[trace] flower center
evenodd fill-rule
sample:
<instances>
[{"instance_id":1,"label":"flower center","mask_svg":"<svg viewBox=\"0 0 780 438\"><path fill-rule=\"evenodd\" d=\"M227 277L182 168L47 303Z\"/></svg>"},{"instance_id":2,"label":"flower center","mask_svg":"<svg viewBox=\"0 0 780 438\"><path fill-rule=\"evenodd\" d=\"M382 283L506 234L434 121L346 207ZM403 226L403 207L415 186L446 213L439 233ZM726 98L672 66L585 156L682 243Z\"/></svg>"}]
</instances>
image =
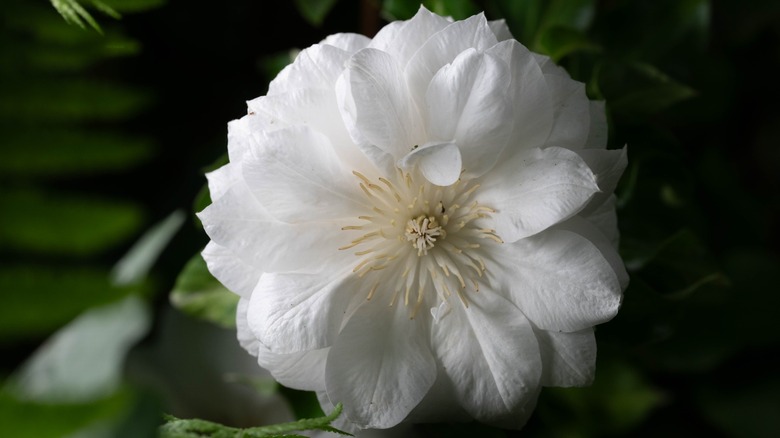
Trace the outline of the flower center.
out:
<instances>
[{"instance_id":1,"label":"flower center","mask_svg":"<svg viewBox=\"0 0 780 438\"><path fill-rule=\"evenodd\" d=\"M370 288L367 299L371 299L377 294L387 295L391 306L402 299L404 304L411 307L412 319L423 305L435 306L440 301L447 301L452 294L457 294L464 306L468 307L467 289L479 292L479 285L487 280L484 275L487 270L483 256L489 245L504 243L494 230L485 226L494 210L477 202L473 196L480 185L459 181L448 187L435 186L420 176L398 170L390 179L379 177L375 183L359 172L353 172L360 181L360 186L372 207L365 215L357 216L362 224L343 227L344 231L361 233L341 250L360 249L354 253L360 259L353 271L359 278L365 278Z\"/></svg>"},{"instance_id":2,"label":"flower center","mask_svg":"<svg viewBox=\"0 0 780 438\"><path fill-rule=\"evenodd\" d=\"M418 256L424 255L428 254L428 250L434 247L434 243L438 237L444 238L447 232L439 225L435 216L420 215L416 218L408 221L405 232L407 240L412 242L412 246L418 250Z\"/></svg>"}]
</instances>

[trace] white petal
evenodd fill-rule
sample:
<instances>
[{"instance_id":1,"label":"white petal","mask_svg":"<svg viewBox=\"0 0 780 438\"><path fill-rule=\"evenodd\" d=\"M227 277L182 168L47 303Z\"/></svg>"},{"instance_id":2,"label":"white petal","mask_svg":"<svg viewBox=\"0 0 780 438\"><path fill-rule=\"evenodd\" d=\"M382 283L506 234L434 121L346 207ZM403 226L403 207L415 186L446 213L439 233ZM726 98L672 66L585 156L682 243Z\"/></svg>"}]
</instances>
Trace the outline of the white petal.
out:
<instances>
[{"instance_id":1,"label":"white petal","mask_svg":"<svg viewBox=\"0 0 780 438\"><path fill-rule=\"evenodd\" d=\"M354 275L349 268L346 272L329 272L321 274L264 274L252 294L248 311L248 320L251 328L260 342L268 348L269 352L276 354L286 354L325 348L333 343L340 329L349 304L356 295L352 287Z\"/></svg>"},{"instance_id":2,"label":"white petal","mask_svg":"<svg viewBox=\"0 0 780 438\"><path fill-rule=\"evenodd\" d=\"M258 127L257 118L251 115L247 115L238 120L234 120L228 123L228 142L227 146L229 159L231 163L236 164L243 160L245 156L249 155L251 150L257 147L257 142L252 132L258 132L262 131L263 126L259 126L260 129L254 130Z\"/></svg>"},{"instance_id":3,"label":"white petal","mask_svg":"<svg viewBox=\"0 0 780 438\"><path fill-rule=\"evenodd\" d=\"M596 246L584 237L570 231L554 229L537 235L498 247L490 255L494 263L500 266L501 274L491 275L491 284L501 285L501 290L509 291L512 300L537 327L545 330L571 332L581 330L607 321L615 315L621 303L622 289L618 275Z\"/></svg>"},{"instance_id":4,"label":"white petal","mask_svg":"<svg viewBox=\"0 0 780 438\"><path fill-rule=\"evenodd\" d=\"M238 167L232 163L227 163L221 167L205 175L207 179L210 198L213 200L217 199L223 196L231 186L235 184L240 178L240 167Z\"/></svg>"},{"instance_id":5,"label":"white petal","mask_svg":"<svg viewBox=\"0 0 780 438\"><path fill-rule=\"evenodd\" d=\"M506 23L506 22L504 19L494 20L488 22L491 30L492 30L498 41L514 40L514 38Z\"/></svg>"},{"instance_id":6,"label":"white petal","mask_svg":"<svg viewBox=\"0 0 780 438\"><path fill-rule=\"evenodd\" d=\"M228 249L210 241L204 249L201 254L206 263L209 270L214 277L230 290L244 297L249 297L262 274L262 270L255 266L249 264Z\"/></svg>"},{"instance_id":7,"label":"white petal","mask_svg":"<svg viewBox=\"0 0 780 438\"><path fill-rule=\"evenodd\" d=\"M363 35L352 33L339 33L330 35L323 40L320 44L325 44L333 46L345 51L350 55L368 46L371 41L371 39Z\"/></svg>"},{"instance_id":8,"label":"white petal","mask_svg":"<svg viewBox=\"0 0 780 438\"><path fill-rule=\"evenodd\" d=\"M590 117L590 128L587 140L584 149L604 149L607 147L608 135L608 127L605 109L605 103L602 101L589 101Z\"/></svg>"},{"instance_id":9,"label":"white petal","mask_svg":"<svg viewBox=\"0 0 780 438\"><path fill-rule=\"evenodd\" d=\"M423 313L414 319L409 319L409 310L403 305L388 306L383 300L372 300L364 303L354 314L344 328L331 348L326 367L326 385L329 399L343 402L345 415L360 427L369 428L388 428L400 423L423 398L436 379L436 364L430 349L429 332L427 326L427 318Z\"/></svg>"},{"instance_id":10,"label":"white petal","mask_svg":"<svg viewBox=\"0 0 780 438\"><path fill-rule=\"evenodd\" d=\"M427 109L429 122L428 131L431 138L444 141L454 140L462 152L467 177L479 177L494 165L506 144L513 127L512 121L512 108L507 96L507 88L510 82L508 67L503 61L496 57L470 49L461 53L452 63L441 68L432 79L426 94Z\"/></svg>"},{"instance_id":11,"label":"white petal","mask_svg":"<svg viewBox=\"0 0 780 438\"><path fill-rule=\"evenodd\" d=\"M357 201L363 199L356 178L335 153L328 138L304 126L270 132L260 140L261 147L257 148L242 164L243 175L249 189L270 215L279 220L290 223L355 217L366 208Z\"/></svg>"},{"instance_id":12,"label":"white petal","mask_svg":"<svg viewBox=\"0 0 780 438\"><path fill-rule=\"evenodd\" d=\"M400 67L404 68L411 57L427 40L431 36L452 23L445 18L432 13L425 8L421 6L416 15L409 20L392 22L381 29L372 40L368 47L379 49L390 54L396 61Z\"/></svg>"},{"instance_id":13,"label":"white petal","mask_svg":"<svg viewBox=\"0 0 780 438\"><path fill-rule=\"evenodd\" d=\"M593 328L588 328L583 330L571 333L540 330L535 330L541 352L542 362L542 385L547 386L566 387L591 385L595 375L597 347Z\"/></svg>"},{"instance_id":14,"label":"white petal","mask_svg":"<svg viewBox=\"0 0 780 438\"><path fill-rule=\"evenodd\" d=\"M455 22L431 36L413 56L406 66L405 73L412 96L417 100L420 107L425 105L424 99L425 93L432 78L440 68L451 62L462 52L468 49L474 49L478 51L483 51L497 43L497 39L490 28L483 14L479 14L462 21Z\"/></svg>"},{"instance_id":15,"label":"white petal","mask_svg":"<svg viewBox=\"0 0 780 438\"><path fill-rule=\"evenodd\" d=\"M554 122L549 136L546 142L548 146L564 147L570 149L580 149L584 147L589 135L590 127L590 102L586 97L584 84L557 74L546 74L545 79L552 94L554 109Z\"/></svg>"},{"instance_id":16,"label":"white petal","mask_svg":"<svg viewBox=\"0 0 780 438\"><path fill-rule=\"evenodd\" d=\"M354 255L336 249L350 243L350 236L340 228L352 222L309 222L301 224L285 224L271 217L254 199L244 183L233 185L227 192L198 215L203 224L205 230L213 242L227 249L246 264L265 272L285 271L306 272L318 272L331 266L339 266L353 261ZM215 271L222 268L212 267Z\"/></svg>"},{"instance_id":17,"label":"white petal","mask_svg":"<svg viewBox=\"0 0 780 438\"><path fill-rule=\"evenodd\" d=\"M460 176L462 167L461 153L458 147L452 143L430 143L416 148L408 154L398 161L398 167L405 170L410 171L416 164L425 178L432 183L441 186L448 186L456 182Z\"/></svg>"},{"instance_id":18,"label":"white petal","mask_svg":"<svg viewBox=\"0 0 780 438\"><path fill-rule=\"evenodd\" d=\"M249 306L249 299L241 297L239 300L237 307L236 317L237 339L242 347L253 356L257 356L261 345L250 328L247 319L247 310Z\"/></svg>"},{"instance_id":19,"label":"white petal","mask_svg":"<svg viewBox=\"0 0 780 438\"><path fill-rule=\"evenodd\" d=\"M585 149L578 151L578 153L597 177L597 183L601 192L594 197L583 211L583 213L588 213L600 207L613 193L627 165L627 148L625 147L619 150L591 149Z\"/></svg>"},{"instance_id":20,"label":"white petal","mask_svg":"<svg viewBox=\"0 0 780 438\"><path fill-rule=\"evenodd\" d=\"M457 398L466 411L479 421L503 427L519 428L523 425L534 404L540 383L542 364L536 337L529 322L520 310L497 293L483 290L469 296L469 308L459 305L453 306L453 313L433 325L433 337L437 355L441 361L443 368L453 381Z\"/></svg>"},{"instance_id":21,"label":"white petal","mask_svg":"<svg viewBox=\"0 0 780 438\"><path fill-rule=\"evenodd\" d=\"M585 238L599 250L603 257L609 263L617 278L622 291L627 287L629 280L623 261L618 252L617 246L609 233L605 233L589 218L585 218L578 215L555 227L558 229L571 231Z\"/></svg>"},{"instance_id":22,"label":"white petal","mask_svg":"<svg viewBox=\"0 0 780 438\"><path fill-rule=\"evenodd\" d=\"M351 54L346 51L328 44L316 44L300 52L292 64L285 67L269 85L268 96L307 88L332 90L338 77L343 70L345 62Z\"/></svg>"},{"instance_id":23,"label":"white petal","mask_svg":"<svg viewBox=\"0 0 780 438\"><path fill-rule=\"evenodd\" d=\"M506 40L488 49L487 53L497 56L509 66L511 81L508 92L513 108L513 119L509 124L513 126L510 144L506 153L543 146L549 135L553 122L553 100L544 76L533 54L526 48L516 41L512 40Z\"/></svg>"},{"instance_id":24,"label":"white petal","mask_svg":"<svg viewBox=\"0 0 780 438\"><path fill-rule=\"evenodd\" d=\"M347 67L339 81L337 94L342 115L355 143L364 148L375 147L396 159L402 157L413 145L422 143L422 129L419 113L410 96L399 67L394 59L388 54L378 50L368 48L357 53L347 62Z\"/></svg>"},{"instance_id":25,"label":"white petal","mask_svg":"<svg viewBox=\"0 0 780 438\"><path fill-rule=\"evenodd\" d=\"M499 164L494 170L485 175L479 194L479 202L498 211L493 215L495 231L505 242L512 242L524 237L531 236L571 217L583 208L591 197L599 190L594 175L582 159L574 152L559 148L549 148L544 150L534 149L516 154L509 160Z\"/></svg>"},{"instance_id":26,"label":"white petal","mask_svg":"<svg viewBox=\"0 0 780 438\"><path fill-rule=\"evenodd\" d=\"M266 128L265 132L295 125L303 125L308 126L327 137L340 159L356 169L370 168L371 164L354 144L351 139L338 110L336 99L335 90L323 90L304 89L271 96L263 96L247 103L255 118L265 119L267 125L274 128Z\"/></svg>"},{"instance_id":27,"label":"white petal","mask_svg":"<svg viewBox=\"0 0 780 438\"><path fill-rule=\"evenodd\" d=\"M592 209L590 204L586 211L579 213L576 217L580 217L586 220L600 231L611 244L613 248L618 249L620 237L619 233L616 208L616 197L614 194L609 197L602 204Z\"/></svg>"},{"instance_id":28,"label":"white petal","mask_svg":"<svg viewBox=\"0 0 780 438\"><path fill-rule=\"evenodd\" d=\"M258 365L270 371L275 380L285 386L295 389L307 391L324 391L325 371L326 360L329 348L286 354L273 354L265 346L260 345L258 355Z\"/></svg>"}]
</instances>

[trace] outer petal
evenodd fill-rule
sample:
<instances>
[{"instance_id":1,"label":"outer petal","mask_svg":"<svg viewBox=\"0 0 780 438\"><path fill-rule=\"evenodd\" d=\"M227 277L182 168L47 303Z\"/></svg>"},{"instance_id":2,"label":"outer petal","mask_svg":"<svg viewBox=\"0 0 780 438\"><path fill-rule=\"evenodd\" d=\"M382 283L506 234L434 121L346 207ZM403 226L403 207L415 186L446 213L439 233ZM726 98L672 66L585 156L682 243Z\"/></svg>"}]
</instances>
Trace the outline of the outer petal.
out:
<instances>
[{"instance_id":1,"label":"outer petal","mask_svg":"<svg viewBox=\"0 0 780 438\"><path fill-rule=\"evenodd\" d=\"M330 266L341 266L352 262L355 258L350 254L334 250L349 243L351 237L340 229L348 222L310 222L303 224L285 224L274 219L256 202L246 186L243 182L232 186L228 191L198 215L212 241L227 249L246 264L265 272L284 271L307 272L318 272Z\"/></svg>"},{"instance_id":2,"label":"outer petal","mask_svg":"<svg viewBox=\"0 0 780 438\"><path fill-rule=\"evenodd\" d=\"M418 107L425 107L424 97L430 81L439 69L453 60L462 52L468 49L474 49L478 51L483 51L497 43L497 39L490 28L483 14L479 14L464 20L453 23L430 37L414 55L406 66L405 73L412 95L418 102Z\"/></svg>"},{"instance_id":3,"label":"outer petal","mask_svg":"<svg viewBox=\"0 0 780 438\"><path fill-rule=\"evenodd\" d=\"M249 298L240 298L237 306L236 319L237 337L239 344L253 356L257 356L259 350L262 346L254 335L249 326L247 319L247 310L249 306Z\"/></svg>"},{"instance_id":4,"label":"outer petal","mask_svg":"<svg viewBox=\"0 0 780 438\"><path fill-rule=\"evenodd\" d=\"M376 49L368 48L357 53L348 61L343 80L348 84L342 107L342 114L358 146L366 142L377 147L396 158L400 157L423 138L419 114L412 100L397 63L389 54Z\"/></svg>"},{"instance_id":5,"label":"outer petal","mask_svg":"<svg viewBox=\"0 0 780 438\"><path fill-rule=\"evenodd\" d=\"M502 272L490 276L491 284L502 284L501 289L509 291L510 298L535 325L544 330L570 332L579 331L611 319L616 313L620 305L622 288L620 280L610 264L595 245L578 234L563 230L549 230L538 235L498 247L490 256Z\"/></svg>"},{"instance_id":6,"label":"outer petal","mask_svg":"<svg viewBox=\"0 0 780 438\"><path fill-rule=\"evenodd\" d=\"M493 20L488 22L490 29L492 30L498 41L514 40L514 38L506 23L505 19L501 19L497 20Z\"/></svg>"},{"instance_id":7,"label":"outer petal","mask_svg":"<svg viewBox=\"0 0 780 438\"><path fill-rule=\"evenodd\" d=\"M619 150L589 149L579 150L578 153L597 176L597 182L601 192L594 197L583 211L583 213L589 213L595 210L609 198L613 193L627 165L627 147Z\"/></svg>"},{"instance_id":8,"label":"outer petal","mask_svg":"<svg viewBox=\"0 0 780 438\"><path fill-rule=\"evenodd\" d=\"M530 323L519 309L498 294L485 290L469 295L470 306L466 308L459 303L453 306L453 311L433 326L433 336L436 352L442 363L443 368L453 381L458 402L477 420L504 427L520 428L527 419L538 393L542 367L537 341Z\"/></svg>"},{"instance_id":9,"label":"outer petal","mask_svg":"<svg viewBox=\"0 0 780 438\"><path fill-rule=\"evenodd\" d=\"M590 124L590 128L587 141L584 147L586 149L604 149L607 147L608 135L608 128L604 101L589 101Z\"/></svg>"},{"instance_id":10,"label":"outer petal","mask_svg":"<svg viewBox=\"0 0 780 438\"><path fill-rule=\"evenodd\" d=\"M363 35L352 33L338 33L330 35L323 40L320 44L325 44L333 46L345 51L350 55L370 45L371 39Z\"/></svg>"},{"instance_id":11,"label":"outer petal","mask_svg":"<svg viewBox=\"0 0 780 438\"><path fill-rule=\"evenodd\" d=\"M554 123L546 143L549 146L557 146L572 149L580 149L584 147L589 135L590 127L590 102L587 98L584 85L565 76L557 74L546 74L545 79L552 94L554 109Z\"/></svg>"},{"instance_id":12,"label":"outer petal","mask_svg":"<svg viewBox=\"0 0 780 438\"><path fill-rule=\"evenodd\" d=\"M622 292L627 287L629 280L624 264L618 252L611 235L603 232L590 218L584 218L578 215L561 224L557 225L556 229L571 231L585 238L598 248L605 260L609 263L617 278Z\"/></svg>"},{"instance_id":13,"label":"outer petal","mask_svg":"<svg viewBox=\"0 0 780 438\"><path fill-rule=\"evenodd\" d=\"M423 398L436 379L436 364L430 349L427 319L423 314L414 319L409 319L409 311L405 306L397 304L389 308L382 300L365 302L354 314L344 328L331 348L326 367L326 385L329 399L344 402L346 416L360 427L369 428L388 428L400 423Z\"/></svg>"},{"instance_id":14,"label":"outer petal","mask_svg":"<svg viewBox=\"0 0 780 438\"><path fill-rule=\"evenodd\" d=\"M335 153L328 138L304 126L297 126L269 133L261 140L261 147L254 151L251 158L247 157L243 164L243 175L248 187L254 196L272 216L281 221L292 223L328 219L337 219L357 216L356 212L363 211L365 207L357 202L362 198L355 178Z\"/></svg>"},{"instance_id":15,"label":"outer petal","mask_svg":"<svg viewBox=\"0 0 780 438\"><path fill-rule=\"evenodd\" d=\"M374 37L368 47L379 49L390 54L396 61L403 68L416 51L434 34L452 23L446 19L429 11L422 5L415 16L406 21L395 21L382 28Z\"/></svg>"},{"instance_id":16,"label":"outer petal","mask_svg":"<svg viewBox=\"0 0 780 438\"><path fill-rule=\"evenodd\" d=\"M276 381L288 387L306 391L324 391L326 360L329 348L288 354L273 354L260 344L258 355L258 365L269 370Z\"/></svg>"},{"instance_id":17,"label":"outer petal","mask_svg":"<svg viewBox=\"0 0 780 438\"><path fill-rule=\"evenodd\" d=\"M511 80L508 93L510 97L513 109L513 120L509 123L513 128L511 136L511 145L506 152L508 153L525 149L529 149L543 146L549 135L553 122L553 107L552 96L540 67L533 55L529 50L516 41L512 40L506 40L490 48L485 52L500 57L509 67Z\"/></svg>"},{"instance_id":18,"label":"outer petal","mask_svg":"<svg viewBox=\"0 0 780 438\"><path fill-rule=\"evenodd\" d=\"M231 186L233 186L240 178L240 167L239 167L232 163L227 163L221 167L205 175L207 179L209 192L211 199L217 199L223 196Z\"/></svg>"},{"instance_id":19,"label":"outer petal","mask_svg":"<svg viewBox=\"0 0 780 438\"><path fill-rule=\"evenodd\" d=\"M533 235L569 218L582 209L590 198L599 190L596 182L596 178L586 164L576 153L560 148L550 148L542 150L535 149L514 155L510 160L500 164L491 172L485 175L478 197L479 202L498 211L493 215L496 233L505 241L510 242Z\"/></svg>"},{"instance_id":20,"label":"outer petal","mask_svg":"<svg viewBox=\"0 0 780 438\"><path fill-rule=\"evenodd\" d=\"M337 78L344 69L344 63L351 55L346 51L329 44L316 44L300 52L293 63L284 68L269 85L268 96L303 89L319 89L332 90Z\"/></svg>"},{"instance_id":21,"label":"outer petal","mask_svg":"<svg viewBox=\"0 0 780 438\"><path fill-rule=\"evenodd\" d=\"M398 165L401 169L410 170L417 164L421 172L427 180L434 184L441 186L448 186L456 182L461 175L462 163L461 152L455 143L431 143L416 148L398 161Z\"/></svg>"},{"instance_id":22,"label":"outer petal","mask_svg":"<svg viewBox=\"0 0 780 438\"><path fill-rule=\"evenodd\" d=\"M512 121L512 107L507 98L507 90L510 80L508 67L503 61L491 55L481 54L475 50L469 49L461 53L452 63L441 68L432 79L426 94L427 109L429 125L428 132L433 139L444 140L455 140L462 153L467 177L479 177L493 166L506 144L513 127Z\"/></svg>"},{"instance_id":23,"label":"outer petal","mask_svg":"<svg viewBox=\"0 0 780 438\"><path fill-rule=\"evenodd\" d=\"M209 271L227 288L243 297L248 298L259 280L263 272L257 267L247 263L228 249L210 241L201 254L207 264Z\"/></svg>"},{"instance_id":24,"label":"outer petal","mask_svg":"<svg viewBox=\"0 0 780 438\"><path fill-rule=\"evenodd\" d=\"M542 384L546 386L568 387L575 386L586 386L591 384L595 376L596 348L596 342L593 329L589 328L578 332L568 333L540 330L535 330L541 353L542 361Z\"/></svg>"},{"instance_id":25,"label":"outer petal","mask_svg":"<svg viewBox=\"0 0 780 438\"><path fill-rule=\"evenodd\" d=\"M283 354L301 352L329 347L335 341L350 302L355 296L352 271L347 268L347 272L320 274L265 274L260 280L251 297L248 317L250 327L258 339L272 354Z\"/></svg>"}]
</instances>

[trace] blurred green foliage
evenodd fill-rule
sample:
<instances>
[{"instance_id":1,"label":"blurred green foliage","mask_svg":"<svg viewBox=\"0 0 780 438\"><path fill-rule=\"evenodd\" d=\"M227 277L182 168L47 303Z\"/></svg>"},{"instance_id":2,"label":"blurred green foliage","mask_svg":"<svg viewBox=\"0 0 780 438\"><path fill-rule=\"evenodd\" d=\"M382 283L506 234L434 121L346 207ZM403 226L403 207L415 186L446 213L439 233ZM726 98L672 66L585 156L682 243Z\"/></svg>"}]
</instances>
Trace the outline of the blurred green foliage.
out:
<instances>
[{"instance_id":1,"label":"blurred green foliage","mask_svg":"<svg viewBox=\"0 0 780 438\"><path fill-rule=\"evenodd\" d=\"M590 98L607 100L611 148L628 144L629 166L618 189L622 252L632 279L619 315L596 331L600 347L596 380L593 387L543 390L536 412L521 435L550 437L699 436L773 437L780 435L779 331L772 326L780 300L774 276L779 267L780 161L780 90L773 85L780 63L780 3L772 1L700 0L425 0L422 5L458 20L483 10L489 19L505 19L516 38L533 50L550 56L586 85ZM365 29L366 14L377 13L387 20L411 18L422 2L415 0L302 0L281 4L235 0L217 8L194 4L171 4L159 13L131 15L163 6L163 0L104 0L105 5L126 16L120 21L95 13L104 35L67 24L47 2L6 0L0 11L0 229L0 347L13 359L0 370L7 383L0 392L0 431L11 436L115 435L148 436L162 421L157 400L124 382L106 395L71 403L21 397L11 383L32 370L25 359L42 341L77 317L101 312L130 295L144 295L159 308L169 297L182 311L228 326L237 300L209 274L201 257L192 253L207 240L196 226L183 226L188 238L172 261L156 260L183 225L180 213L159 221L112 271L111 266L154 218L194 203L197 212L210 202L201 175L206 165L224 154L224 122L241 115L241 101L262 94L268 82L290 59L290 54L332 33ZM473 425L419 425L425 436L516 436L511 432ZM318 416L319 408L313 395L282 388L298 417ZM121 365L128 349L116 349L104 359ZM75 10L69 21L93 24ZM153 269L160 271L159 283L147 280Z\"/></svg>"}]
</instances>

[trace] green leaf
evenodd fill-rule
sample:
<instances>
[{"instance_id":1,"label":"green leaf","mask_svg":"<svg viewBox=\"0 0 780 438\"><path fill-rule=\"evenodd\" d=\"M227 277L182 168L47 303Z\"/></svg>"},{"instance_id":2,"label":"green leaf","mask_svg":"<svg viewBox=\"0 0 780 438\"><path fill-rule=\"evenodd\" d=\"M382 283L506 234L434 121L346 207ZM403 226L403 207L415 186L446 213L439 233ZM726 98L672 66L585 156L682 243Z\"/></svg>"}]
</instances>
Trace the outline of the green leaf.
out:
<instances>
[{"instance_id":1,"label":"green leaf","mask_svg":"<svg viewBox=\"0 0 780 438\"><path fill-rule=\"evenodd\" d=\"M382 3L381 15L388 21L401 20L405 20L413 17L420 7L420 0L384 0Z\"/></svg>"},{"instance_id":2,"label":"green leaf","mask_svg":"<svg viewBox=\"0 0 780 438\"><path fill-rule=\"evenodd\" d=\"M208 421L197 419L181 419L171 416L166 416L167 423L160 427L160 436L164 438L200 438L204 437L225 438L238 437L251 438L264 438L298 436L290 433L311 430L320 430L348 436L352 435L334 428L329 425L341 414L342 406L339 402L331 414L323 417L299 420L294 422L242 429L235 428Z\"/></svg>"},{"instance_id":3,"label":"green leaf","mask_svg":"<svg viewBox=\"0 0 780 438\"><path fill-rule=\"evenodd\" d=\"M612 113L626 116L639 117L660 112L677 103L693 97L697 94L695 90L677 81L651 65L643 63L633 63L628 65L614 64L609 64L600 69L599 87L608 101Z\"/></svg>"},{"instance_id":4,"label":"green leaf","mask_svg":"<svg viewBox=\"0 0 780 438\"><path fill-rule=\"evenodd\" d=\"M142 210L134 204L70 195L54 194L28 190L8 190L0 194L0 205L5 206L0 212L0 245L5 247L23 251L75 255L90 255L106 250L125 240L138 229L142 221Z\"/></svg>"},{"instance_id":5,"label":"green leaf","mask_svg":"<svg viewBox=\"0 0 780 438\"><path fill-rule=\"evenodd\" d=\"M0 162L0 174L12 177L23 176L76 176L115 171L136 165L151 155L152 145L150 140L123 134L84 130L75 128L40 127L33 129L7 127L0 132L0 152L4 158Z\"/></svg>"},{"instance_id":6,"label":"green leaf","mask_svg":"<svg viewBox=\"0 0 780 438\"><path fill-rule=\"evenodd\" d=\"M479 8L470 0L425 0L423 3L427 8L433 12L443 16L449 16L456 20L462 20L479 13Z\"/></svg>"},{"instance_id":7,"label":"green leaf","mask_svg":"<svg viewBox=\"0 0 780 438\"><path fill-rule=\"evenodd\" d=\"M589 40L585 34L581 31L565 27L553 27L542 34L539 43L539 48L557 62L562 58L572 53L582 51L599 51L600 47Z\"/></svg>"},{"instance_id":8,"label":"green leaf","mask_svg":"<svg viewBox=\"0 0 780 438\"><path fill-rule=\"evenodd\" d=\"M209 273L206 263L200 254L196 254L185 266L180 274L170 295L170 300L173 306L186 313L199 318L207 320L224 327L235 327L235 312L239 297L231 292Z\"/></svg>"},{"instance_id":9,"label":"green leaf","mask_svg":"<svg viewBox=\"0 0 780 438\"><path fill-rule=\"evenodd\" d=\"M3 295L2 306L0 306L0 341L34 337L48 334L80 313L90 307L110 302L127 295L132 289L111 287L108 272L100 269L75 266L30 266L6 264L0 268L0 289Z\"/></svg>"},{"instance_id":10,"label":"green leaf","mask_svg":"<svg viewBox=\"0 0 780 438\"><path fill-rule=\"evenodd\" d=\"M185 220L185 215L182 211L178 210L172 213L162 221L156 224L145 233L125 255L117 263L112 271L111 277L114 284L119 285L137 284L144 280L152 266L167 245L181 227Z\"/></svg>"},{"instance_id":11,"label":"green leaf","mask_svg":"<svg viewBox=\"0 0 780 438\"><path fill-rule=\"evenodd\" d=\"M85 29L85 22L91 26L95 30L99 33L103 33L102 29L91 15L77 0L50 0L52 5L69 24L74 24ZM90 0L93 6L105 14L117 19L121 18L118 12L99 0Z\"/></svg>"},{"instance_id":12,"label":"green leaf","mask_svg":"<svg viewBox=\"0 0 780 438\"><path fill-rule=\"evenodd\" d=\"M307 21L315 26L320 26L330 11L335 5L338 0L295 0L295 4L301 14Z\"/></svg>"},{"instance_id":13,"label":"green leaf","mask_svg":"<svg viewBox=\"0 0 780 438\"><path fill-rule=\"evenodd\" d=\"M138 113L150 103L150 95L140 90L103 82L81 78L61 79L54 82L48 78L30 78L22 81L7 83L0 83L0 118L10 121L25 120L23 121L37 120L74 122L75 121L109 121L127 118Z\"/></svg>"},{"instance_id":14,"label":"green leaf","mask_svg":"<svg viewBox=\"0 0 780 438\"><path fill-rule=\"evenodd\" d=\"M126 392L120 392L105 399L86 403L70 404L62 404L42 403L17 399L7 392L0 392L0 423L4 435L16 438L59 438L73 434L78 431L109 419L120 416L133 405L133 396Z\"/></svg>"},{"instance_id":15,"label":"green leaf","mask_svg":"<svg viewBox=\"0 0 780 438\"><path fill-rule=\"evenodd\" d=\"M45 342L10 379L5 389L21 400L31 400L43 403L86 403L107 397L119 388L124 359L129 350L148 330L150 323L148 312L141 300L135 296L129 296L117 302L100 307L90 309L61 329Z\"/></svg>"}]
</instances>

